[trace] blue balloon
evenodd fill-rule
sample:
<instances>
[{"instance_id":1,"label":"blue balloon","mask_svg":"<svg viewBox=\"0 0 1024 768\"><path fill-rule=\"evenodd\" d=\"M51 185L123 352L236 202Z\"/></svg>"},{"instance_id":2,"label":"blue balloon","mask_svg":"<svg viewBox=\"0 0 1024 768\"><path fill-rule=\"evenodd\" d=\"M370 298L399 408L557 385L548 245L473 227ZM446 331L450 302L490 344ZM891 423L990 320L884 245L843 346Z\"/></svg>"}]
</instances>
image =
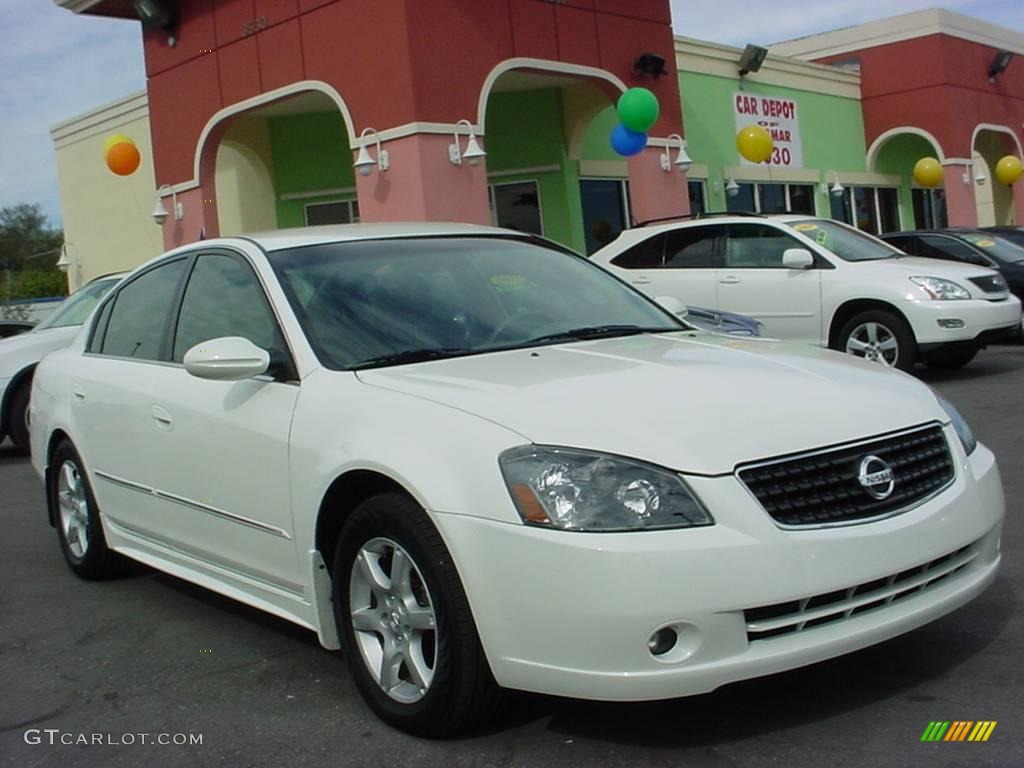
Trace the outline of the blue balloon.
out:
<instances>
[{"instance_id":1,"label":"blue balloon","mask_svg":"<svg viewBox=\"0 0 1024 768\"><path fill-rule=\"evenodd\" d=\"M613 128L610 135L610 143L614 151L623 157L628 157L638 154L646 147L648 139L647 134L631 130L624 125L620 123Z\"/></svg>"}]
</instances>

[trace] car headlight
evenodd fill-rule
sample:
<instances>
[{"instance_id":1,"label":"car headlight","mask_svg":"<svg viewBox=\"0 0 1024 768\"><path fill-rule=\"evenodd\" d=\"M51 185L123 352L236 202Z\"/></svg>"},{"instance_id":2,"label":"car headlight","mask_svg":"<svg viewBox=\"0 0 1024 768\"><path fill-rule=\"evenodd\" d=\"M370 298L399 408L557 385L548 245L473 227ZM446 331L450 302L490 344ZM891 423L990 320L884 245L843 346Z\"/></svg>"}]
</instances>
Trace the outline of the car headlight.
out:
<instances>
[{"instance_id":1,"label":"car headlight","mask_svg":"<svg viewBox=\"0 0 1024 768\"><path fill-rule=\"evenodd\" d=\"M957 409L948 401L936 393L936 397L940 405L949 417L952 425L958 436L964 448L965 452L968 456L972 454L977 447L978 443L971 429Z\"/></svg>"},{"instance_id":2,"label":"car headlight","mask_svg":"<svg viewBox=\"0 0 1024 768\"><path fill-rule=\"evenodd\" d=\"M916 276L908 278L924 290L930 298L938 300L965 300L971 298L970 293L960 285L952 281L930 276Z\"/></svg>"},{"instance_id":3,"label":"car headlight","mask_svg":"<svg viewBox=\"0 0 1024 768\"><path fill-rule=\"evenodd\" d=\"M499 457L499 464L516 508L525 523L577 531L624 531L695 527L713 525L714 521L694 497L677 474L665 469L629 459L576 449L531 445L508 450Z\"/></svg>"}]
</instances>

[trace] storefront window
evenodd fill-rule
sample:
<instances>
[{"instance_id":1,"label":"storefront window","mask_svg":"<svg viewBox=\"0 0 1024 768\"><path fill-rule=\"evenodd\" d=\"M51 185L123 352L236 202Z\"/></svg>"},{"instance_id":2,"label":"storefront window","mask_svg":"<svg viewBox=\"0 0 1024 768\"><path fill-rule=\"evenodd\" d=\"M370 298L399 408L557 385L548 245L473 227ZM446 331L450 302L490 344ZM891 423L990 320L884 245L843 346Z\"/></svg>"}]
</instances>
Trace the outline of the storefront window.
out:
<instances>
[{"instance_id":1,"label":"storefront window","mask_svg":"<svg viewBox=\"0 0 1024 768\"><path fill-rule=\"evenodd\" d=\"M491 185L491 199L492 219L497 226L503 227L526 233L543 235L538 185L535 181Z\"/></svg>"},{"instance_id":2,"label":"storefront window","mask_svg":"<svg viewBox=\"0 0 1024 768\"><path fill-rule=\"evenodd\" d=\"M879 234L900 230L899 215L898 189L889 187L849 187L839 196L830 195L831 218L844 222L870 234Z\"/></svg>"},{"instance_id":3,"label":"storefront window","mask_svg":"<svg viewBox=\"0 0 1024 768\"><path fill-rule=\"evenodd\" d=\"M706 203L705 182L701 180L690 180L688 183L688 189L690 208L691 214L695 216L707 212Z\"/></svg>"},{"instance_id":4,"label":"storefront window","mask_svg":"<svg viewBox=\"0 0 1024 768\"><path fill-rule=\"evenodd\" d=\"M626 182L618 179L585 179L580 181L580 191L587 255L591 254L616 238L619 233L628 226L628 214Z\"/></svg>"},{"instance_id":5,"label":"storefront window","mask_svg":"<svg viewBox=\"0 0 1024 768\"><path fill-rule=\"evenodd\" d=\"M310 203L305 206L305 216L306 224L310 226L318 225L355 223L359 221L358 201L354 200L337 201L318 203Z\"/></svg>"},{"instance_id":6,"label":"storefront window","mask_svg":"<svg viewBox=\"0 0 1024 768\"><path fill-rule=\"evenodd\" d=\"M947 228L948 222L944 189L924 189L916 188L911 191L916 228L923 229Z\"/></svg>"},{"instance_id":7,"label":"storefront window","mask_svg":"<svg viewBox=\"0 0 1024 768\"><path fill-rule=\"evenodd\" d=\"M727 198L727 210L732 211L746 211L767 214L773 214L790 212L815 215L814 190L812 185L774 183L758 184L740 183L739 195Z\"/></svg>"}]
</instances>

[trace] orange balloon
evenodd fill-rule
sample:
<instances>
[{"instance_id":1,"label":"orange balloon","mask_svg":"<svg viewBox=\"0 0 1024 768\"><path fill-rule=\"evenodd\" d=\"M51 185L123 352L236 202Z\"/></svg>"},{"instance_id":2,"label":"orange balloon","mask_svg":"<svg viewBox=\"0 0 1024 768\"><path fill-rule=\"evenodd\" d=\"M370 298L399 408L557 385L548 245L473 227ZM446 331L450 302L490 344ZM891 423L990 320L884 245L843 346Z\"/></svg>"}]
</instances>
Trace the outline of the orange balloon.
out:
<instances>
[{"instance_id":1,"label":"orange balloon","mask_svg":"<svg viewBox=\"0 0 1024 768\"><path fill-rule=\"evenodd\" d=\"M137 148L133 143L125 142L118 142L109 147L106 153L106 164L112 172L120 176L128 176L135 172L140 165L141 157Z\"/></svg>"}]
</instances>

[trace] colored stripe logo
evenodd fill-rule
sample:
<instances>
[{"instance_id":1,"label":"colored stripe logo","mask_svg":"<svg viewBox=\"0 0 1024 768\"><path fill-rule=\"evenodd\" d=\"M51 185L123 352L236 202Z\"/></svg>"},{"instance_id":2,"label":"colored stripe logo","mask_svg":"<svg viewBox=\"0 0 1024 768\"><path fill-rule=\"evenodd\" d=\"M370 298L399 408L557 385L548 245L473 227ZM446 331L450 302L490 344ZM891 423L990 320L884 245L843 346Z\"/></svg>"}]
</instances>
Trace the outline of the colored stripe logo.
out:
<instances>
[{"instance_id":1,"label":"colored stripe logo","mask_svg":"<svg viewBox=\"0 0 1024 768\"><path fill-rule=\"evenodd\" d=\"M931 721L920 738L921 742L961 742L965 741L978 742L988 741L998 721Z\"/></svg>"}]
</instances>

